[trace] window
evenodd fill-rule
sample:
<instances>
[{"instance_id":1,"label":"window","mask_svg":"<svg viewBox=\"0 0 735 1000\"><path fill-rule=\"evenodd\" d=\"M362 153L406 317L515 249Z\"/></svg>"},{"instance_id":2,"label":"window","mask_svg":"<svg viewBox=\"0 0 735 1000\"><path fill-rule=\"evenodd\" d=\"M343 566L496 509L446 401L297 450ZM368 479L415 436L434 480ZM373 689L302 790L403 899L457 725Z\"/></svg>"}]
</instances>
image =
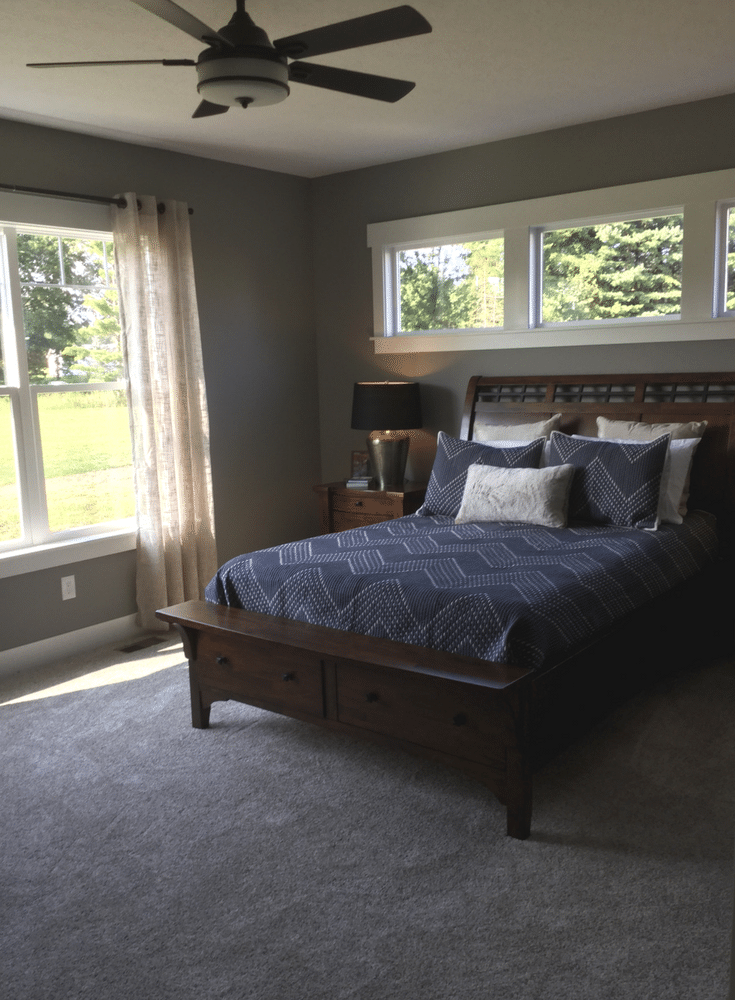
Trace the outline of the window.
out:
<instances>
[{"instance_id":1,"label":"window","mask_svg":"<svg viewBox=\"0 0 735 1000\"><path fill-rule=\"evenodd\" d=\"M368 225L368 245L372 248L373 268L375 352L439 351L735 339L735 170L726 170Z\"/></svg>"},{"instance_id":2,"label":"window","mask_svg":"<svg viewBox=\"0 0 735 1000\"><path fill-rule=\"evenodd\" d=\"M135 526L131 446L123 371L111 234L13 222L0 227L0 551L44 545Z\"/></svg>"},{"instance_id":3,"label":"window","mask_svg":"<svg viewBox=\"0 0 735 1000\"><path fill-rule=\"evenodd\" d=\"M680 315L682 266L683 214L630 220L579 227L543 231L541 235L542 266L541 271L541 323L559 323L574 321L609 320Z\"/></svg>"},{"instance_id":4,"label":"window","mask_svg":"<svg viewBox=\"0 0 735 1000\"><path fill-rule=\"evenodd\" d=\"M399 320L398 327L402 331L485 328L503 325L503 238L497 238L398 250Z\"/></svg>"},{"instance_id":5,"label":"window","mask_svg":"<svg viewBox=\"0 0 735 1000\"><path fill-rule=\"evenodd\" d=\"M724 255L726 264L725 273L725 297L724 310L729 313L735 313L735 206L730 206L727 210L725 233L726 246Z\"/></svg>"}]
</instances>

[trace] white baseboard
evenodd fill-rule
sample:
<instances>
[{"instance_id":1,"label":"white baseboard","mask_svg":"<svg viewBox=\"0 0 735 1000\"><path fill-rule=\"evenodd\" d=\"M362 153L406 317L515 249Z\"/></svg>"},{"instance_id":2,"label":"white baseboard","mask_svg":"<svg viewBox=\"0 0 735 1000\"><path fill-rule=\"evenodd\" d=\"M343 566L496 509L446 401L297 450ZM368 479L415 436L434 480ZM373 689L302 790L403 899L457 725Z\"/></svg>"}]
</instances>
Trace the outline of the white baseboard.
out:
<instances>
[{"instance_id":1,"label":"white baseboard","mask_svg":"<svg viewBox=\"0 0 735 1000\"><path fill-rule=\"evenodd\" d=\"M0 651L0 675L5 675L29 668L42 666L67 657L90 651L108 644L135 637L145 632L136 623L136 615L134 614L11 649Z\"/></svg>"}]
</instances>

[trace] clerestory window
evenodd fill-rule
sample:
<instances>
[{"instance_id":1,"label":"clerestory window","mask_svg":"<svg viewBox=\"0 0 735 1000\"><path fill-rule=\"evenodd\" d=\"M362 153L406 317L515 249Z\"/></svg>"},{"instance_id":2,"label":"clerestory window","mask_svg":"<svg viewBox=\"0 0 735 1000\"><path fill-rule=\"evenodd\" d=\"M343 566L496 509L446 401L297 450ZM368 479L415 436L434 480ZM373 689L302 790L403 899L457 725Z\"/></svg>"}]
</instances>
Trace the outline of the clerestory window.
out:
<instances>
[{"instance_id":1,"label":"clerestory window","mask_svg":"<svg viewBox=\"0 0 735 1000\"><path fill-rule=\"evenodd\" d=\"M540 235L541 249L540 283L541 287L541 323L630 319L680 315L682 286L683 212L672 215L634 219L567 228L543 230Z\"/></svg>"},{"instance_id":2,"label":"clerestory window","mask_svg":"<svg viewBox=\"0 0 735 1000\"><path fill-rule=\"evenodd\" d=\"M368 245L372 248L373 268L375 352L472 350L728 339L735 339L735 170L726 170L373 224L368 226Z\"/></svg>"},{"instance_id":3,"label":"clerestory window","mask_svg":"<svg viewBox=\"0 0 735 1000\"><path fill-rule=\"evenodd\" d=\"M724 290L723 312L730 314L735 314L735 205L726 205L725 209L724 240L725 244L724 257L724 276L723 280Z\"/></svg>"},{"instance_id":4,"label":"clerestory window","mask_svg":"<svg viewBox=\"0 0 735 1000\"><path fill-rule=\"evenodd\" d=\"M484 328L503 326L503 309L504 245L502 235L494 238L457 243L399 249L397 253L399 296L398 306L400 331Z\"/></svg>"}]
</instances>

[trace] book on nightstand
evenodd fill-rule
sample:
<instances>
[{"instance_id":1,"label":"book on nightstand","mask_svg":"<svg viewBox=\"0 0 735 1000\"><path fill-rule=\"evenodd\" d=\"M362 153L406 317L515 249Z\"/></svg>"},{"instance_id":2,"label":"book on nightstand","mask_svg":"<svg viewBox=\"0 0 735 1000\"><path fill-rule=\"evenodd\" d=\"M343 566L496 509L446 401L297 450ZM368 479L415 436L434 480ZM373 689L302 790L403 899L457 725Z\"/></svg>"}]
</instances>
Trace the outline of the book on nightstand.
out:
<instances>
[{"instance_id":1,"label":"book on nightstand","mask_svg":"<svg viewBox=\"0 0 735 1000\"><path fill-rule=\"evenodd\" d=\"M352 489L370 489L374 487L375 481L373 477L353 477L345 482L345 487Z\"/></svg>"}]
</instances>

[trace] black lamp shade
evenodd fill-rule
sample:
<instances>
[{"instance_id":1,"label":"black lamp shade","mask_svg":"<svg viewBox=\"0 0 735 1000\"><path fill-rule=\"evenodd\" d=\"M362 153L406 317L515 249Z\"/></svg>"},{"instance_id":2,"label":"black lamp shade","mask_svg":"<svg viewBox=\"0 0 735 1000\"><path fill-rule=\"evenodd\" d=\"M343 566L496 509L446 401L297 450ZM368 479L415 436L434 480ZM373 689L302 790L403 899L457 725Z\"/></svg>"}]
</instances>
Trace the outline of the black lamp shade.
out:
<instances>
[{"instance_id":1,"label":"black lamp shade","mask_svg":"<svg viewBox=\"0 0 735 1000\"><path fill-rule=\"evenodd\" d=\"M399 430L421 428L422 422L419 382L360 382L354 384L353 402L351 426L353 429L374 430Z\"/></svg>"}]
</instances>

